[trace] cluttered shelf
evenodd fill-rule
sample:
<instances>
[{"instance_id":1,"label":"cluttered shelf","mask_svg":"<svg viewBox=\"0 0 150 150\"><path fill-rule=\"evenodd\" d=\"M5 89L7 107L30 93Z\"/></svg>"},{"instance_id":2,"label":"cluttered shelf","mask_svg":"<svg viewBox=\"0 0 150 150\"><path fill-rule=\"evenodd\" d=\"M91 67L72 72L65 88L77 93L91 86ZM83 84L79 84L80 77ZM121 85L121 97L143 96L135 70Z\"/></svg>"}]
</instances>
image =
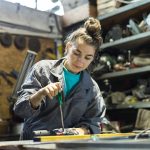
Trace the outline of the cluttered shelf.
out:
<instances>
[{"instance_id":1,"label":"cluttered shelf","mask_svg":"<svg viewBox=\"0 0 150 150\"><path fill-rule=\"evenodd\" d=\"M149 51L149 43L150 35L149 24L145 22L145 26L140 26L141 23L138 24L134 21L137 19L136 16L141 16L141 18L137 21L143 22L144 20L143 16L144 14L149 12L150 4L150 0L146 0L148 1L141 1L121 7L111 13L109 13L98 18L100 19L102 24L106 21L108 25L104 27L105 33L103 33L104 38L104 42L101 46L100 49L101 49L100 53L101 57L100 58L100 62L101 64L105 63L108 65L106 65L109 69L101 74L101 67L97 65L97 66L94 71L95 71L95 75L97 81L105 79L113 79L119 77L125 77L133 75L138 75L146 73L148 73L150 69L149 62L149 55L148 57ZM108 19L113 20L119 20L117 21L121 24L115 24L115 22L109 22ZM122 17L123 18L126 20L125 24L121 22ZM131 66L126 67L126 62L130 63ZM107 29L109 25L114 26L108 30L109 29ZM126 18L119 16L124 15L125 13ZM146 18L148 21L149 15L146 14L147 18ZM122 61L121 59L122 62L119 61L121 55ZM132 14L132 20L130 14ZM118 19L114 18L119 17ZM146 62L145 64L143 63Z\"/></svg>"},{"instance_id":2,"label":"cluttered shelf","mask_svg":"<svg viewBox=\"0 0 150 150\"><path fill-rule=\"evenodd\" d=\"M98 16L97 18L101 21L102 25L102 26L107 27L109 25L113 26L112 25L112 23L115 24L120 23L124 20L128 18L129 16L132 17L134 15L139 13L140 12L144 12L149 11L150 4L150 0L143 0L145 1L141 1L130 4L127 5L119 8L115 10L110 13L108 13Z\"/></svg>"},{"instance_id":3,"label":"cluttered shelf","mask_svg":"<svg viewBox=\"0 0 150 150\"><path fill-rule=\"evenodd\" d=\"M143 0L136 2L123 6L120 7L110 12L104 13L102 15L98 15L97 18L98 19L100 20L102 27L103 28L107 28L108 30L110 26L111 27L114 24L119 24L123 22L125 21L123 20L125 20L130 17L130 18L135 15L138 15L139 13L140 11L140 13L144 12L148 12L150 11L149 7L150 9L150 0ZM78 28L79 26L83 25L84 20L88 18L83 18L85 19L80 20L66 26L64 26L64 31L68 33L74 29Z\"/></svg>"},{"instance_id":4,"label":"cluttered shelf","mask_svg":"<svg viewBox=\"0 0 150 150\"><path fill-rule=\"evenodd\" d=\"M120 104L113 106L108 106L107 110L108 108L108 110L119 109L132 109L145 108L150 108L150 102L135 102L137 103L129 104Z\"/></svg>"},{"instance_id":5,"label":"cluttered shelf","mask_svg":"<svg viewBox=\"0 0 150 150\"><path fill-rule=\"evenodd\" d=\"M102 32L104 43L101 45L99 53L100 53L100 64L104 64L109 68L104 71L100 65L97 65L94 69L96 80L111 79L111 78L122 77L132 75L143 74L149 72L150 68L149 63L149 50L150 34L149 21L148 21L150 16L149 11L150 13L150 0L141 1L143 0L126 5L116 9L110 13L107 13L100 16L98 18L101 22L103 31ZM127 67L126 64L127 64L129 63L132 65ZM122 60L119 59L121 58ZM133 65L134 67L131 66Z\"/></svg>"},{"instance_id":6,"label":"cluttered shelf","mask_svg":"<svg viewBox=\"0 0 150 150\"><path fill-rule=\"evenodd\" d=\"M107 115L111 123L112 122L117 122L122 130L120 130L125 132L128 130L132 131L132 130L140 127L137 125L135 126L136 121L139 119L146 118L140 123L144 124L140 128L145 128L145 123L149 117L144 116L138 114L143 111L149 114L150 105L149 90L150 58L149 52L150 32L149 20L150 14L150 0L140 0L124 6L122 5L114 8L114 6L110 7L110 9L106 8L108 12L97 17L100 21L102 28L102 36L104 41L100 48L99 55L100 53L99 63L93 70L93 75L99 86L102 92L107 108ZM99 2L98 9L99 11L101 7ZM100 12L105 11L103 8ZM138 116L143 116L139 118ZM110 3L113 1L109 1ZM107 4L105 0L106 5ZM113 11L110 10L113 9Z\"/></svg>"},{"instance_id":7,"label":"cluttered shelf","mask_svg":"<svg viewBox=\"0 0 150 150\"><path fill-rule=\"evenodd\" d=\"M150 31L146 32L130 36L131 37L122 38L118 40L112 42L106 43L104 43L101 47L101 49L109 48L109 47L124 48L129 48L127 49L135 48L149 41L150 41Z\"/></svg>"},{"instance_id":8,"label":"cluttered shelf","mask_svg":"<svg viewBox=\"0 0 150 150\"><path fill-rule=\"evenodd\" d=\"M100 15L97 16L97 19L99 19L101 23L103 31L104 30L109 30L112 26L117 24L121 24L127 21L129 17L130 18L134 18L139 17L139 14L145 13L149 13L150 11L150 0L146 0L142 1L143 0L136 2L123 6L120 7L110 12ZM83 25L83 23L85 19L84 19L77 22L64 27L65 34L66 33L68 33L73 30ZM133 40L137 38L137 40L140 39L145 38L149 38L148 33L147 33L136 36L135 36L132 38L131 36L131 40ZM122 43L116 43L116 42L113 44L120 44L128 42L129 39L130 41L130 37L128 40L128 38L121 41L117 41ZM110 45L107 42L105 46L105 44L103 44L102 48L108 47L106 46L111 46L112 43L110 43Z\"/></svg>"},{"instance_id":9,"label":"cluttered shelf","mask_svg":"<svg viewBox=\"0 0 150 150\"><path fill-rule=\"evenodd\" d=\"M113 72L108 73L104 74L101 76L97 77L97 80L101 80L106 79L115 78L123 76L132 75L144 73L150 72L150 66L144 66L146 67L141 67L137 68L129 69L123 71Z\"/></svg>"}]
</instances>

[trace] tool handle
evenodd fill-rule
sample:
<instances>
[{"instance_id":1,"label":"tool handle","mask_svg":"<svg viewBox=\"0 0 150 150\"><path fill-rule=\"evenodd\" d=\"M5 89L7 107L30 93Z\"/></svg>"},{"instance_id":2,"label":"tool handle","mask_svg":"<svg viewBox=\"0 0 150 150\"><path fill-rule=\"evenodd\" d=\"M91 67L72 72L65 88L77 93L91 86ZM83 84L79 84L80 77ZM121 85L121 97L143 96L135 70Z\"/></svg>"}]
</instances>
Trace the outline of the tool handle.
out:
<instances>
[{"instance_id":1,"label":"tool handle","mask_svg":"<svg viewBox=\"0 0 150 150\"><path fill-rule=\"evenodd\" d=\"M62 93L60 91L58 94L58 99L59 105L62 105L63 104L62 97Z\"/></svg>"}]
</instances>

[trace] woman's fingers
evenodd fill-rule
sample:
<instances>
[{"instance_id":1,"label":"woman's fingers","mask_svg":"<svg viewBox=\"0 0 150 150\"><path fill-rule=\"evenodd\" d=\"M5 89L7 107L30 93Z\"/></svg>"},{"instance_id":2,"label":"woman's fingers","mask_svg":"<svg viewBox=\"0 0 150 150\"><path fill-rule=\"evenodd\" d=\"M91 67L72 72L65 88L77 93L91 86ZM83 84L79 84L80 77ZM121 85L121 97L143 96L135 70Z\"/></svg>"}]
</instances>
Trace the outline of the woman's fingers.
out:
<instances>
[{"instance_id":1,"label":"woman's fingers","mask_svg":"<svg viewBox=\"0 0 150 150\"><path fill-rule=\"evenodd\" d=\"M58 92L61 92L62 90L62 84L60 82L56 82L55 85L57 86L58 90Z\"/></svg>"},{"instance_id":2,"label":"woman's fingers","mask_svg":"<svg viewBox=\"0 0 150 150\"><path fill-rule=\"evenodd\" d=\"M43 88L45 94L43 94L49 96L50 99L54 99L52 98L57 95L59 91L60 92L62 89L62 87L60 82L55 82L57 83L52 83L48 84L45 88L44 86L44 90Z\"/></svg>"},{"instance_id":3,"label":"woman's fingers","mask_svg":"<svg viewBox=\"0 0 150 150\"><path fill-rule=\"evenodd\" d=\"M48 88L44 88L45 97L46 96L47 96L51 99L53 99L53 97L50 92Z\"/></svg>"}]
</instances>

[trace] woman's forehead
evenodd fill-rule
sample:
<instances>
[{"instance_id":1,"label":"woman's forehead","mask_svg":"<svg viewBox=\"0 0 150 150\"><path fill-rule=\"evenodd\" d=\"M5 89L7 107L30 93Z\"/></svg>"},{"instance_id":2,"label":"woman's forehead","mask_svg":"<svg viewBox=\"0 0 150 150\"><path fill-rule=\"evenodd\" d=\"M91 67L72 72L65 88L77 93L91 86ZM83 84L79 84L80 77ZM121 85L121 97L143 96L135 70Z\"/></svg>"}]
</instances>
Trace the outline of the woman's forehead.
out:
<instances>
[{"instance_id":1,"label":"woman's forehead","mask_svg":"<svg viewBox=\"0 0 150 150\"><path fill-rule=\"evenodd\" d=\"M88 43L84 40L80 38L75 41L71 42L71 45L76 48L79 47L84 46L88 46L94 48L96 48L94 46Z\"/></svg>"},{"instance_id":2,"label":"woman's forehead","mask_svg":"<svg viewBox=\"0 0 150 150\"><path fill-rule=\"evenodd\" d=\"M84 42L73 42L71 45L72 49L71 47L72 50L76 50L82 53L89 54L90 55L94 55L95 51L95 47Z\"/></svg>"}]
</instances>

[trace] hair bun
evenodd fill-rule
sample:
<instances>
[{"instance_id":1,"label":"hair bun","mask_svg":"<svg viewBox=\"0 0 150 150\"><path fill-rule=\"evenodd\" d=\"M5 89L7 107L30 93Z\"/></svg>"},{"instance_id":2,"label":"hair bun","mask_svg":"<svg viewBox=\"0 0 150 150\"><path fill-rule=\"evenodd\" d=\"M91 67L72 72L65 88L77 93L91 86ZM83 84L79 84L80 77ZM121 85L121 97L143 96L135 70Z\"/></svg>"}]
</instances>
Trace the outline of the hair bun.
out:
<instances>
[{"instance_id":1,"label":"hair bun","mask_svg":"<svg viewBox=\"0 0 150 150\"><path fill-rule=\"evenodd\" d=\"M101 27L99 20L96 19L92 17L90 17L84 24L84 28L85 28L87 33L92 37L97 39L100 35Z\"/></svg>"}]
</instances>

